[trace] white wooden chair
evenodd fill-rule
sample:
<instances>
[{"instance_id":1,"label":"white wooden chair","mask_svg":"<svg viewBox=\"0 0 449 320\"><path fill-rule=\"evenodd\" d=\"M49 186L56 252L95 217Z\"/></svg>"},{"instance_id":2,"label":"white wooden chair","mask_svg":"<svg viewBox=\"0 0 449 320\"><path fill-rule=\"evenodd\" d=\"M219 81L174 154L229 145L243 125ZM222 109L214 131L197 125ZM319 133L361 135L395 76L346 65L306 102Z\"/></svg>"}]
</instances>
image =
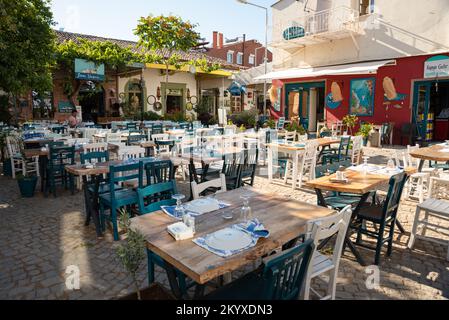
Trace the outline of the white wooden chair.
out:
<instances>
[{"instance_id":1,"label":"white wooden chair","mask_svg":"<svg viewBox=\"0 0 449 320\"><path fill-rule=\"evenodd\" d=\"M122 133L119 132L115 133L111 133L113 132L106 134L106 143L118 144L122 143Z\"/></svg>"},{"instance_id":2,"label":"white wooden chair","mask_svg":"<svg viewBox=\"0 0 449 320\"><path fill-rule=\"evenodd\" d=\"M84 154L92 152L104 152L108 150L108 144L106 143L94 143L90 144L87 144L83 146L83 150Z\"/></svg>"},{"instance_id":3,"label":"white wooden chair","mask_svg":"<svg viewBox=\"0 0 449 320\"><path fill-rule=\"evenodd\" d=\"M200 194L209 188L213 187L216 188L221 188L215 193L222 193L227 191L226 186L226 178L224 174L220 174L220 178L208 181L203 183L197 184L195 181L191 182L192 192L192 194L194 199L198 199L201 197Z\"/></svg>"},{"instance_id":4,"label":"white wooden chair","mask_svg":"<svg viewBox=\"0 0 449 320\"><path fill-rule=\"evenodd\" d=\"M307 142L303 152L297 154L297 157L300 157L300 159L288 159L286 167L286 172L284 178L284 183L286 184L289 177L292 177L292 179L297 179L298 183L298 187L301 189L304 177L307 177L309 181L315 179L315 169L317 160L318 148L318 144L315 140ZM294 172L294 162L298 162L297 176L293 178ZM295 183L292 184L295 186Z\"/></svg>"},{"instance_id":5,"label":"white wooden chair","mask_svg":"<svg viewBox=\"0 0 449 320\"><path fill-rule=\"evenodd\" d=\"M95 134L99 131L98 130L94 128L86 128L84 129L83 138L84 138L88 139L93 142L94 139L93 136Z\"/></svg>"},{"instance_id":6,"label":"white wooden chair","mask_svg":"<svg viewBox=\"0 0 449 320\"><path fill-rule=\"evenodd\" d=\"M169 135L167 134L153 134L152 136L152 140L155 141L163 140L167 140L169 139Z\"/></svg>"},{"instance_id":7,"label":"white wooden chair","mask_svg":"<svg viewBox=\"0 0 449 320\"><path fill-rule=\"evenodd\" d=\"M449 242L439 238L429 237L426 236L427 229L445 236L449 238L449 229L448 225L449 221L449 180L433 177L430 179L429 194L429 198L422 203L418 204L415 215L414 222L409 241L408 246L412 250L416 238L424 238L429 241L445 245L448 245L448 249L446 258L449 262ZM421 219L421 211L424 211L424 217ZM437 225L436 220L444 222ZM418 234L418 228L421 228L421 234ZM432 217L432 221L428 220Z\"/></svg>"},{"instance_id":8,"label":"white wooden chair","mask_svg":"<svg viewBox=\"0 0 449 320\"><path fill-rule=\"evenodd\" d=\"M31 172L35 172L38 177L40 175L39 168L39 156L32 157L31 159L26 159L21 153L19 145L19 138L12 136L7 136L6 138L8 154L11 162L11 166L12 176L14 180L16 177L16 172L21 172L23 176Z\"/></svg>"},{"instance_id":9,"label":"white wooden chair","mask_svg":"<svg viewBox=\"0 0 449 320\"><path fill-rule=\"evenodd\" d=\"M307 273L304 285L304 300L309 300L311 291L322 300L335 299L337 278L340 260L345 239L352 213L351 206L347 206L338 213L332 216L315 221L309 226L309 230L313 229L312 235L315 247ZM318 292L313 289L311 285L312 279L326 273L329 273L327 284L328 284L325 296L321 296ZM316 250L320 241L335 235L338 235L334 244L332 256L327 256L321 253ZM317 226L317 230L313 230Z\"/></svg>"},{"instance_id":10,"label":"white wooden chair","mask_svg":"<svg viewBox=\"0 0 449 320\"><path fill-rule=\"evenodd\" d=\"M145 157L145 149L137 146L124 146L126 147L119 148L118 154L118 158L121 160L137 159Z\"/></svg>"},{"instance_id":11,"label":"white wooden chair","mask_svg":"<svg viewBox=\"0 0 449 320\"><path fill-rule=\"evenodd\" d=\"M361 136L356 136L352 137L352 139L353 142L351 152L351 160L353 165L357 165L360 163L361 159L362 150L363 146L363 137Z\"/></svg>"}]
</instances>

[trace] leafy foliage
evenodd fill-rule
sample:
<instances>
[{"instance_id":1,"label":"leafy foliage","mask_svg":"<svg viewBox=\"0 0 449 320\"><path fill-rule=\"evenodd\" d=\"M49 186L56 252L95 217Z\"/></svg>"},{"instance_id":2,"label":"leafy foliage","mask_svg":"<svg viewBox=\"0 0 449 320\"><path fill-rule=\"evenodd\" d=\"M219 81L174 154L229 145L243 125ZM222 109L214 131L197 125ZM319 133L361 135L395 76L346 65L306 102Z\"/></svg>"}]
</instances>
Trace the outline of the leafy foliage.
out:
<instances>
[{"instance_id":1,"label":"leafy foliage","mask_svg":"<svg viewBox=\"0 0 449 320\"><path fill-rule=\"evenodd\" d=\"M213 116L210 112L210 110L206 100L205 99L201 99L195 107L194 105L194 110L197 114L197 115L198 120L204 125L208 125L213 123L211 123Z\"/></svg>"},{"instance_id":2,"label":"leafy foliage","mask_svg":"<svg viewBox=\"0 0 449 320\"><path fill-rule=\"evenodd\" d=\"M367 123L363 124L362 124L357 135L360 135L364 137L364 138L368 138L370 134L370 133L373 129L373 124Z\"/></svg>"},{"instance_id":3,"label":"leafy foliage","mask_svg":"<svg viewBox=\"0 0 449 320\"><path fill-rule=\"evenodd\" d=\"M143 113L143 120L146 121L155 121L160 120L163 118L157 113L152 111L148 111ZM139 114L134 116L134 120L136 120L136 121L141 119L141 115Z\"/></svg>"},{"instance_id":4,"label":"leafy foliage","mask_svg":"<svg viewBox=\"0 0 449 320\"><path fill-rule=\"evenodd\" d=\"M270 119L266 121L265 126L271 129L274 129L276 127L276 123L274 119Z\"/></svg>"},{"instance_id":5,"label":"leafy foliage","mask_svg":"<svg viewBox=\"0 0 449 320\"><path fill-rule=\"evenodd\" d=\"M51 27L54 23L52 14L48 0L0 0L0 87L6 92L16 94L20 94L32 89L39 91L45 91L52 88L52 79L51 70L55 63L54 54L54 34Z\"/></svg>"},{"instance_id":6,"label":"leafy foliage","mask_svg":"<svg viewBox=\"0 0 449 320\"><path fill-rule=\"evenodd\" d=\"M346 115L342 120L343 124L345 124L349 129L352 135L353 128L357 125L359 119L358 118L356 115Z\"/></svg>"},{"instance_id":7,"label":"leafy foliage","mask_svg":"<svg viewBox=\"0 0 449 320\"><path fill-rule=\"evenodd\" d=\"M297 121L293 121L286 126L286 130L290 132L296 132L300 134L300 135L304 135L307 133L303 126L296 122Z\"/></svg>"},{"instance_id":8,"label":"leafy foliage","mask_svg":"<svg viewBox=\"0 0 449 320\"><path fill-rule=\"evenodd\" d=\"M119 259L123 265L125 269L131 276L135 285L138 298L140 301L140 295L139 284L137 280L137 273L142 263L145 258L145 241L144 237L140 232L133 230L130 226L131 224L128 213L122 209L120 217L120 225L126 232L126 242L124 245L120 245L117 249L117 255Z\"/></svg>"},{"instance_id":9,"label":"leafy foliage","mask_svg":"<svg viewBox=\"0 0 449 320\"><path fill-rule=\"evenodd\" d=\"M254 109L249 110L234 114L230 116L231 121L236 125L240 127L241 126L243 125L247 128L253 128L256 124L256 117L258 114L258 110L254 108Z\"/></svg>"}]
</instances>

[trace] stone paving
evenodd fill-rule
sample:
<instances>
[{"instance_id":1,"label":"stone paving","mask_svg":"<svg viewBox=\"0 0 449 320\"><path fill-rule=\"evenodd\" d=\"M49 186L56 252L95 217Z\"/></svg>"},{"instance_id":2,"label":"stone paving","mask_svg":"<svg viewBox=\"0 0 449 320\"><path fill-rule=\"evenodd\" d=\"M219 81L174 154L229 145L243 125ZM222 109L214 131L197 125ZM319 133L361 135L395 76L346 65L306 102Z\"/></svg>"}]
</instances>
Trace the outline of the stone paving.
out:
<instances>
[{"instance_id":1,"label":"stone paving","mask_svg":"<svg viewBox=\"0 0 449 320\"><path fill-rule=\"evenodd\" d=\"M130 293L134 290L131 280L124 271L114 252L118 244L113 242L110 230L105 234L105 239L97 240L93 225L84 227L84 205L82 193L78 193L73 196L68 192L61 192L58 198L49 197L45 199L40 193L31 199L22 199L19 194L17 183L10 178L0 176L0 299L113 299ZM365 284L372 272L357 263L351 253L346 252L341 261L337 289L337 299L449 299L449 263L445 259L447 247L422 240L417 240L413 252L406 247L417 203L410 201L402 201L399 212L399 219L407 231L405 235L396 234L392 256L388 258L383 256L380 268L380 287L371 288ZM267 178L260 174L256 179L255 187L281 194L287 198L316 203L316 197L311 190L304 189L295 191L279 182L268 184ZM80 268L80 290L68 290L65 284L71 264ZM370 161L385 163L391 153L391 150L366 149L365 153L373 157ZM168 288L168 281L161 269L156 268L156 280ZM146 287L146 264L138 275L142 288ZM367 261L374 261L373 252L360 249ZM180 191L188 193L186 184L179 181ZM322 283L317 279L314 286L323 287ZM234 273L237 277L246 271Z\"/></svg>"}]
</instances>

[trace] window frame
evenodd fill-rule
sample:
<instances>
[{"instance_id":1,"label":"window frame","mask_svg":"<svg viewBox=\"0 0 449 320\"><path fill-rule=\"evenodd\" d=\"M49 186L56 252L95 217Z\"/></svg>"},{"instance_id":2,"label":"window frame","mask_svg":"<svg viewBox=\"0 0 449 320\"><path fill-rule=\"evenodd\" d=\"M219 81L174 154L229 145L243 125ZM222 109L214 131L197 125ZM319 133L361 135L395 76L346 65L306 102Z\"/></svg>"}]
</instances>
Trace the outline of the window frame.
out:
<instances>
[{"instance_id":1,"label":"window frame","mask_svg":"<svg viewBox=\"0 0 449 320\"><path fill-rule=\"evenodd\" d=\"M234 51L230 50L227 52L226 61L229 63L234 63ZM229 59L230 58L232 59Z\"/></svg>"}]
</instances>

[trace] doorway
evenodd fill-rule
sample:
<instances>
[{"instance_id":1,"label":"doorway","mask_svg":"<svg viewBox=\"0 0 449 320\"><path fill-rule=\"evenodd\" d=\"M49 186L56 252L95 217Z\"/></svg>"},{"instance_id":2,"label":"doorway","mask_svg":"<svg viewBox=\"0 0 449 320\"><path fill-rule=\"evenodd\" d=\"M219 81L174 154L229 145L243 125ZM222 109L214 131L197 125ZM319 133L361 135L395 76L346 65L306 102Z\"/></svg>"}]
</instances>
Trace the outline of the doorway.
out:
<instances>
[{"instance_id":1,"label":"doorway","mask_svg":"<svg viewBox=\"0 0 449 320\"><path fill-rule=\"evenodd\" d=\"M165 106L164 114L173 114L183 112L185 111L185 105L187 88L186 84L168 83L169 84L161 83L162 91L166 90L166 102L164 96L162 97L163 103Z\"/></svg>"},{"instance_id":2,"label":"doorway","mask_svg":"<svg viewBox=\"0 0 449 320\"><path fill-rule=\"evenodd\" d=\"M299 117L300 124L309 132L316 132L317 122L321 121L324 116L324 98L325 82L311 82L309 83L300 83L286 84L285 89L286 94L285 101L285 108L284 113L286 118L290 119L295 117Z\"/></svg>"},{"instance_id":3,"label":"doorway","mask_svg":"<svg viewBox=\"0 0 449 320\"><path fill-rule=\"evenodd\" d=\"M418 134L418 141L430 142L435 141L443 141L449 139L449 79L445 80L431 81L419 81L414 83L413 111L412 118L413 122L416 126Z\"/></svg>"},{"instance_id":4,"label":"doorway","mask_svg":"<svg viewBox=\"0 0 449 320\"><path fill-rule=\"evenodd\" d=\"M84 122L97 122L98 117L103 117L105 113L105 107L104 90L102 86L93 82L89 81L81 85L78 96L78 100L82 110L82 118Z\"/></svg>"}]
</instances>

